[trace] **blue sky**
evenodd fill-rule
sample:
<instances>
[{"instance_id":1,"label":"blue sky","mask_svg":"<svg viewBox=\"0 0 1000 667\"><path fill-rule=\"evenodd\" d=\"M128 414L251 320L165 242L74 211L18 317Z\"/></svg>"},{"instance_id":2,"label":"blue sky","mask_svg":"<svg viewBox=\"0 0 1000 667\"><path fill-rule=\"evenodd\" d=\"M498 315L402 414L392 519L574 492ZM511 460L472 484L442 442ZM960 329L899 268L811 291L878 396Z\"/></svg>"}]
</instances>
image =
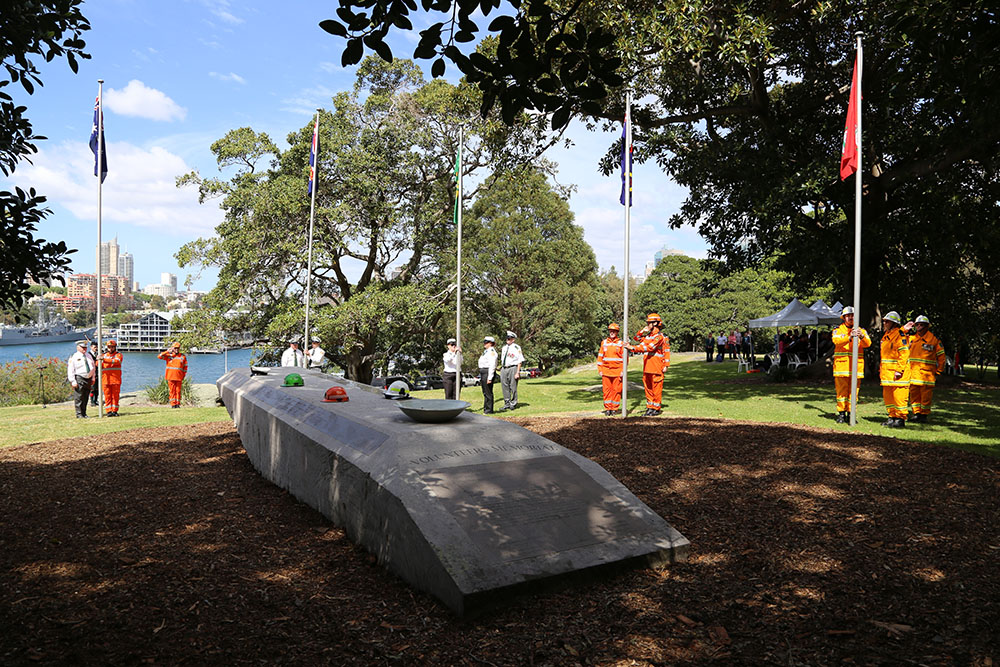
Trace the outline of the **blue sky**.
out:
<instances>
[{"instance_id":1,"label":"blue sky","mask_svg":"<svg viewBox=\"0 0 1000 667\"><path fill-rule=\"evenodd\" d=\"M26 105L35 133L46 136L31 164L21 164L9 182L47 196L53 215L39 226L40 236L76 247L72 271L94 272L98 190L88 143L99 77L103 79L109 173L103 187L103 240L117 236L120 245L135 256L135 278L142 286L158 282L161 271L177 273L182 284L190 270L180 270L173 255L184 242L212 235L223 214L214 203L198 205L196 190L175 188L175 177L193 170L212 176L219 172L208 147L230 129L246 126L265 132L283 147L286 134L307 124L316 107L330 107L332 95L353 85L354 70L340 67L341 41L322 32L317 23L332 16L335 4L316 0L283 2L211 0L93 0L82 7L93 28L84 36L91 59L83 61L75 76L63 59L47 63L35 58L45 84L31 96L15 93L17 102ZM618 133L592 133L575 123L567 134L575 146L551 151L547 157L559 164L558 182L578 186L569 202L602 269L624 265L623 213L618 201L619 177L602 177L596 164ZM706 246L693 229L670 230L666 222L682 203L685 192L651 164L635 166L635 203L632 214L631 271L639 274L657 249L667 246L704 258ZM396 56L409 56L414 45L410 35L389 42ZM194 289L211 289L216 277L211 271L194 281Z\"/></svg>"}]
</instances>

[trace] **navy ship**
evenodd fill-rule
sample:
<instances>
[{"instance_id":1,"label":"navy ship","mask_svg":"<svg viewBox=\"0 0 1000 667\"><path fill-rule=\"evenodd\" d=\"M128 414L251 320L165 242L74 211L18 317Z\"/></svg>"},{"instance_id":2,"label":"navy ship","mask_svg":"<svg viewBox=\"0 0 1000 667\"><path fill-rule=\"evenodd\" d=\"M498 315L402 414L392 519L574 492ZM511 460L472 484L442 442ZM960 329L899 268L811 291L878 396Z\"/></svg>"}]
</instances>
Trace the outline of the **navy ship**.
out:
<instances>
[{"instance_id":1,"label":"navy ship","mask_svg":"<svg viewBox=\"0 0 1000 667\"><path fill-rule=\"evenodd\" d=\"M0 346L15 345L27 345L58 342L70 342L86 338L91 339L97 328L79 329L74 327L61 315L52 315L52 302L47 299L36 297L31 300L37 306L38 314L35 324L29 325L0 325Z\"/></svg>"}]
</instances>

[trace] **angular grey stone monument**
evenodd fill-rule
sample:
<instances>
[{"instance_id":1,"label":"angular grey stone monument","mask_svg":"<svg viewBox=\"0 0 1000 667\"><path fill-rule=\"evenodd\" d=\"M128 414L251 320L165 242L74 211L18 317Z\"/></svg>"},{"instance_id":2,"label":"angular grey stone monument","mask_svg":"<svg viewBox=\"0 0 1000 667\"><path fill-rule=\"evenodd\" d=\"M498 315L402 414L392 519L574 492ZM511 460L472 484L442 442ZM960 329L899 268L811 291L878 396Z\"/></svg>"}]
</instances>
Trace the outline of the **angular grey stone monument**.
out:
<instances>
[{"instance_id":1,"label":"angular grey stone monument","mask_svg":"<svg viewBox=\"0 0 1000 667\"><path fill-rule=\"evenodd\" d=\"M252 464L265 477L326 516L408 583L432 594L461 616L496 604L508 595L549 580L624 566L660 565L686 558L689 542L599 465L515 424L466 412L444 424L416 423L398 409L398 401L384 399L380 390L313 371L277 367L264 376L236 368L216 382ZM326 390L335 384L346 388L349 402L321 402ZM305 387L281 387L288 372L299 372L305 380Z\"/></svg>"}]
</instances>

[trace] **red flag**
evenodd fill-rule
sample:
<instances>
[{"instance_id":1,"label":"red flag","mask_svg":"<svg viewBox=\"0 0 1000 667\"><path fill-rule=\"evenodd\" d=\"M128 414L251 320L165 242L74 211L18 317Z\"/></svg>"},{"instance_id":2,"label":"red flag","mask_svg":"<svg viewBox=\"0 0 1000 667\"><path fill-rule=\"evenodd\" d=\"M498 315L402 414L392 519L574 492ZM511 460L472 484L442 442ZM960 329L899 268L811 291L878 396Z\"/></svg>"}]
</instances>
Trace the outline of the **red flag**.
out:
<instances>
[{"instance_id":1,"label":"red flag","mask_svg":"<svg viewBox=\"0 0 1000 667\"><path fill-rule=\"evenodd\" d=\"M858 146L859 142L858 131L858 114L860 91L858 85L857 56L854 66L848 111L845 127L844 138L840 168L840 176L843 181L858 170Z\"/></svg>"}]
</instances>

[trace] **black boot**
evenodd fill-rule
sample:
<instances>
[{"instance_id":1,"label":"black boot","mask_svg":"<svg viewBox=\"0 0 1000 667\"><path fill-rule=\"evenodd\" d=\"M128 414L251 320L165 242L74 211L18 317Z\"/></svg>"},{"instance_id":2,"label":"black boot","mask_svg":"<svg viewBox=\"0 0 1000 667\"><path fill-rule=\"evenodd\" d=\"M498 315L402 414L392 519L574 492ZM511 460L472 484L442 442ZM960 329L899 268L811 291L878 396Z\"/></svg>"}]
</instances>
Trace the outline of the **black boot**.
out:
<instances>
[{"instance_id":1,"label":"black boot","mask_svg":"<svg viewBox=\"0 0 1000 667\"><path fill-rule=\"evenodd\" d=\"M888 427L892 428L895 427L895 418L890 417L880 425L884 427Z\"/></svg>"},{"instance_id":2,"label":"black boot","mask_svg":"<svg viewBox=\"0 0 1000 667\"><path fill-rule=\"evenodd\" d=\"M847 413L843 412L839 412L836 418L835 417L835 422L839 424L843 424L848 422Z\"/></svg>"},{"instance_id":3,"label":"black boot","mask_svg":"<svg viewBox=\"0 0 1000 667\"><path fill-rule=\"evenodd\" d=\"M904 428L906 425L906 420L905 420L901 418L897 418L893 421L895 421L895 428Z\"/></svg>"}]
</instances>

